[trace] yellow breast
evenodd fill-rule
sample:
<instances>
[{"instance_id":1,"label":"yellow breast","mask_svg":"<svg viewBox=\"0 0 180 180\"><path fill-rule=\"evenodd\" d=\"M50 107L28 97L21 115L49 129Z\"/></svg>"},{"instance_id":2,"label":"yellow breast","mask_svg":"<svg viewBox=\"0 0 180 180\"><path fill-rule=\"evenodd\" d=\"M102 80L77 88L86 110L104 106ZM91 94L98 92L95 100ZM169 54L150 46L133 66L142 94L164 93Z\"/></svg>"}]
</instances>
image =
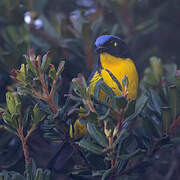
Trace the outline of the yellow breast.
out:
<instances>
[{"instance_id":1,"label":"yellow breast","mask_svg":"<svg viewBox=\"0 0 180 180\"><path fill-rule=\"evenodd\" d=\"M110 87L111 87L115 95L122 95L125 89L122 83L122 81L125 76L128 78L129 84L127 89L128 93L128 98L130 99L134 99L137 97L138 85L138 76L135 65L131 59L127 58L121 59L123 58L118 58L106 53L102 53L100 56L101 66L102 64L102 69L100 73L96 72L90 81L89 89L91 94L94 94L94 89L97 82L102 77L105 83ZM109 71L114 75L121 85L122 89L122 92L119 88L117 84L118 83L114 81L108 72Z\"/></svg>"}]
</instances>

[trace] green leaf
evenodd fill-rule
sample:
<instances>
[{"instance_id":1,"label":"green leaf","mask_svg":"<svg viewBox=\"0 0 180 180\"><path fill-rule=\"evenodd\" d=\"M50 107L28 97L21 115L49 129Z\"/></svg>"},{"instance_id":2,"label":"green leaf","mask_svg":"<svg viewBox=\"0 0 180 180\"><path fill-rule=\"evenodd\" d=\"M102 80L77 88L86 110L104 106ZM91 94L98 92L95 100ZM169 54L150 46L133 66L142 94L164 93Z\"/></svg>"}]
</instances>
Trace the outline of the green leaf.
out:
<instances>
[{"instance_id":1,"label":"green leaf","mask_svg":"<svg viewBox=\"0 0 180 180\"><path fill-rule=\"evenodd\" d=\"M143 123L144 130L145 128L145 133L150 137L155 136L156 137L160 137L161 133L159 127L157 127L157 125L154 121L154 120L149 117L144 117L143 120L142 124Z\"/></svg>"},{"instance_id":2,"label":"green leaf","mask_svg":"<svg viewBox=\"0 0 180 180\"><path fill-rule=\"evenodd\" d=\"M169 107L163 107L161 108L162 112L162 120L161 125L162 123L162 132L166 134L167 134L168 131L171 124L171 108Z\"/></svg>"},{"instance_id":3,"label":"green leaf","mask_svg":"<svg viewBox=\"0 0 180 180\"><path fill-rule=\"evenodd\" d=\"M9 112L11 113L9 114L21 114L21 102L17 93L15 93L7 92L6 95L6 100Z\"/></svg>"},{"instance_id":4,"label":"green leaf","mask_svg":"<svg viewBox=\"0 0 180 180\"><path fill-rule=\"evenodd\" d=\"M124 109L126 106L128 102L128 100L123 96L116 96L114 97L116 104L115 102L115 107L114 107L119 113L120 109Z\"/></svg>"},{"instance_id":5,"label":"green leaf","mask_svg":"<svg viewBox=\"0 0 180 180\"><path fill-rule=\"evenodd\" d=\"M175 137L177 138L171 138L170 141L171 142L175 144L179 143L178 144L180 143L180 137Z\"/></svg>"},{"instance_id":6,"label":"green leaf","mask_svg":"<svg viewBox=\"0 0 180 180\"><path fill-rule=\"evenodd\" d=\"M144 73L143 82L145 84L147 84L154 87L155 85L156 87L157 83L151 68L146 68Z\"/></svg>"},{"instance_id":7,"label":"green leaf","mask_svg":"<svg viewBox=\"0 0 180 180\"><path fill-rule=\"evenodd\" d=\"M50 62L51 64L51 60L50 53L48 52L42 57L42 61L41 66L42 72L46 72L47 68L48 69Z\"/></svg>"},{"instance_id":8,"label":"green leaf","mask_svg":"<svg viewBox=\"0 0 180 180\"><path fill-rule=\"evenodd\" d=\"M20 173L13 171L2 171L0 174L0 180L25 180L25 179Z\"/></svg>"},{"instance_id":9,"label":"green leaf","mask_svg":"<svg viewBox=\"0 0 180 180\"><path fill-rule=\"evenodd\" d=\"M24 56L29 67L32 72L37 76L38 74L38 72L36 68L32 63L32 62L29 58L29 57L25 55L26 56Z\"/></svg>"},{"instance_id":10,"label":"green leaf","mask_svg":"<svg viewBox=\"0 0 180 180\"><path fill-rule=\"evenodd\" d=\"M25 111L24 114L22 121L23 126L26 126L28 122L28 118L31 111L32 111L32 107L29 106Z\"/></svg>"},{"instance_id":11,"label":"green leaf","mask_svg":"<svg viewBox=\"0 0 180 180\"><path fill-rule=\"evenodd\" d=\"M127 167L129 160L123 160L119 161L117 169L117 174L121 173L124 169L125 171L126 166Z\"/></svg>"},{"instance_id":12,"label":"green leaf","mask_svg":"<svg viewBox=\"0 0 180 180\"><path fill-rule=\"evenodd\" d=\"M161 109L160 109L163 104L160 98L155 90L151 89L150 88L151 99L155 109L157 111L160 116L161 114Z\"/></svg>"},{"instance_id":13,"label":"green leaf","mask_svg":"<svg viewBox=\"0 0 180 180\"><path fill-rule=\"evenodd\" d=\"M135 109L135 113L134 113L128 117L126 118L125 119L123 123L124 124L127 122L131 122L133 120L142 112L146 105L148 101L148 97L143 94L140 98L137 99L137 101Z\"/></svg>"},{"instance_id":14,"label":"green leaf","mask_svg":"<svg viewBox=\"0 0 180 180\"><path fill-rule=\"evenodd\" d=\"M173 76L174 77L177 70L177 65L173 63L169 64L165 64L164 66L165 72L165 76L167 76L168 80L172 80Z\"/></svg>"},{"instance_id":15,"label":"green leaf","mask_svg":"<svg viewBox=\"0 0 180 180\"><path fill-rule=\"evenodd\" d=\"M179 95L180 93L180 76L175 76L175 84L177 88Z\"/></svg>"},{"instance_id":16,"label":"green leaf","mask_svg":"<svg viewBox=\"0 0 180 180\"><path fill-rule=\"evenodd\" d=\"M86 121L89 122L97 122L97 114L93 112L89 111L88 114L87 118L86 116Z\"/></svg>"},{"instance_id":17,"label":"green leaf","mask_svg":"<svg viewBox=\"0 0 180 180\"><path fill-rule=\"evenodd\" d=\"M124 116L125 118L131 115L135 112L136 100L129 100L128 103L127 107L125 111Z\"/></svg>"},{"instance_id":18,"label":"green leaf","mask_svg":"<svg viewBox=\"0 0 180 180\"><path fill-rule=\"evenodd\" d=\"M171 110L172 118L173 122L176 118L177 114L177 92L176 87L177 86L173 85L169 87L169 98Z\"/></svg>"},{"instance_id":19,"label":"green leaf","mask_svg":"<svg viewBox=\"0 0 180 180\"><path fill-rule=\"evenodd\" d=\"M31 159L30 163L25 165L25 174L26 180L33 180L34 178L34 177L36 170L36 165L33 159Z\"/></svg>"},{"instance_id":20,"label":"green leaf","mask_svg":"<svg viewBox=\"0 0 180 180\"><path fill-rule=\"evenodd\" d=\"M128 87L129 83L128 78L125 74L125 76L122 81L122 83L124 87Z\"/></svg>"},{"instance_id":21,"label":"green leaf","mask_svg":"<svg viewBox=\"0 0 180 180\"><path fill-rule=\"evenodd\" d=\"M149 97L147 95L143 94L137 99L135 107L135 112L140 111L144 110L143 109L146 105L149 99Z\"/></svg>"},{"instance_id":22,"label":"green leaf","mask_svg":"<svg viewBox=\"0 0 180 180\"><path fill-rule=\"evenodd\" d=\"M59 65L57 70L56 77L60 77L59 76L63 71L64 69L65 61L61 61ZM84 81L86 80L84 79L83 79ZM84 83L86 83L85 81Z\"/></svg>"},{"instance_id":23,"label":"green leaf","mask_svg":"<svg viewBox=\"0 0 180 180\"><path fill-rule=\"evenodd\" d=\"M85 139L81 139L83 140L80 140L80 142L77 142L78 145L86 150L99 155L103 154L103 148L102 147L91 142Z\"/></svg>"},{"instance_id":24,"label":"green leaf","mask_svg":"<svg viewBox=\"0 0 180 180\"><path fill-rule=\"evenodd\" d=\"M18 129L19 125L20 123L21 125L20 116L17 114L12 114L11 117L12 123L11 124L14 129Z\"/></svg>"},{"instance_id":25,"label":"green leaf","mask_svg":"<svg viewBox=\"0 0 180 180\"><path fill-rule=\"evenodd\" d=\"M113 99L115 95L113 91L112 92L112 88L111 88L103 81L101 81L100 84L100 86L104 92L108 95L111 100L113 100Z\"/></svg>"},{"instance_id":26,"label":"green leaf","mask_svg":"<svg viewBox=\"0 0 180 180\"><path fill-rule=\"evenodd\" d=\"M96 140L98 144L106 148L108 147L108 142L106 137L100 129L101 128L99 128L93 123L88 122L87 124L87 128L90 135Z\"/></svg>"},{"instance_id":27,"label":"green leaf","mask_svg":"<svg viewBox=\"0 0 180 180\"><path fill-rule=\"evenodd\" d=\"M79 165L76 166L75 164L74 168L75 170L71 173L74 175L86 175L91 173L90 170L84 167L78 166ZM73 179L74 179L74 178L73 177Z\"/></svg>"},{"instance_id":28,"label":"green leaf","mask_svg":"<svg viewBox=\"0 0 180 180\"><path fill-rule=\"evenodd\" d=\"M104 115L98 116L98 120L106 120L110 113L110 109L111 110L109 107L108 109Z\"/></svg>"},{"instance_id":29,"label":"green leaf","mask_svg":"<svg viewBox=\"0 0 180 180\"><path fill-rule=\"evenodd\" d=\"M44 172L44 179L42 180L52 180L50 179L51 177L51 171L47 169L45 169Z\"/></svg>"},{"instance_id":30,"label":"green leaf","mask_svg":"<svg viewBox=\"0 0 180 180\"><path fill-rule=\"evenodd\" d=\"M142 149L138 149L133 152L129 154L124 154L119 156L118 158L122 160L127 160L132 158L140 154L145 154L146 152L146 150Z\"/></svg>"},{"instance_id":31,"label":"green leaf","mask_svg":"<svg viewBox=\"0 0 180 180\"><path fill-rule=\"evenodd\" d=\"M8 180L8 174L4 172L1 172L0 175L0 180Z\"/></svg>"},{"instance_id":32,"label":"green leaf","mask_svg":"<svg viewBox=\"0 0 180 180\"><path fill-rule=\"evenodd\" d=\"M5 109L0 107L0 113L6 112L5 111Z\"/></svg>"},{"instance_id":33,"label":"green leaf","mask_svg":"<svg viewBox=\"0 0 180 180\"><path fill-rule=\"evenodd\" d=\"M101 179L102 180L107 180L108 176L115 170L115 167L114 167L112 168L111 168L105 171Z\"/></svg>"},{"instance_id":34,"label":"green leaf","mask_svg":"<svg viewBox=\"0 0 180 180\"><path fill-rule=\"evenodd\" d=\"M100 89L101 89L100 85L103 81L102 77L101 79L99 79L96 83L94 90L94 94L95 98L99 98Z\"/></svg>"},{"instance_id":35,"label":"green leaf","mask_svg":"<svg viewBox=\"0 0 180 180\"><path fill-rule=\"evenodd\" d=\"M50 77L53 81L56 77L56 70L54 65L52 64L51 63L49 70L48 77Z\"/></svg>"},{"instance_id":36,"label":"green leaf","mask_svg":"<svg viewBox=\"0 0 180 180\"><path fill-rule=\"evenodd\" d=\"M156 150L156 148L159 149L159 148L164 146L169 145L171 144L170 137L168 136L163 136L157 140L154 146L155 148Z\"/></svg>"},{"instance_id":37,"label":"green leaf","mask_svg":"<svg viewBox=\"0 0 180 180\"><path fill-rule=\"evenodd\" d=\"M39 167L36 171L35 180L44 180L43 174L43 170L40 168Z\"/></svg>"},{"instance_id":38,"label":"green leaf","mask_svg":"<svg viewBox=\"0 0 180 180\"><path fill-rule=\"evenodd\" d=\"M104 174L105 170L93 170L92 172L92 176L102 176Z\"/></svg>"},{"instance_id":39,"label":"green leaf","mask_svg":"<svg viewBox=\"0 0 180 180\"><path fill-rule=\"evenodd\" d=\"M163 65L161 59L156 57L151 57L150 60L151 66L153 70L154 75L157 82L160 82L161 77L163 74Z\"/></svg>"},{"instance_id":40,"label":"green leaf","mask_svg":"<svg viewBox=\"0 0 180 180\"><path fill-rule=\"evenodd\" d=\"M33 122L34 123L36 124L44 119L46 115L40 108L39 103L37 103L34 107L32 112L32 116Z\"/></svg>"},{"instance_id":41,"label":"green leaf","mask_svg":"<svg viewBox=\"0 0 180 180\"><path fill-rule=\"evenodd\" d=\"M76 88L80 94L83 99L87 99L88 98L87 94L87 90L86 87L85 87L81 84L78 82L77 78L73 78L75 79L72 79L72 82L73 84Z\"/></svg>"},{"instance_id":42,"label":"green leaf","mask_svg":"<svg viewBox=\"0 0 180 180\"><path fill-rule=\"evenodd\" d=\"M11 125L12 121L11 116L6 110L2 115L3 119L6 123Z\"/></svg>"},{"instance_id":43,"label":"green leaf","mask_svg":"<svg viewBox=\"0 0 180 180\"><path fill-rule=\"evenodd\" d=\"M10 175L12 175L11 180L25 180L25 177L16 172L14 172Z\"/></svg>"}]
</instances>

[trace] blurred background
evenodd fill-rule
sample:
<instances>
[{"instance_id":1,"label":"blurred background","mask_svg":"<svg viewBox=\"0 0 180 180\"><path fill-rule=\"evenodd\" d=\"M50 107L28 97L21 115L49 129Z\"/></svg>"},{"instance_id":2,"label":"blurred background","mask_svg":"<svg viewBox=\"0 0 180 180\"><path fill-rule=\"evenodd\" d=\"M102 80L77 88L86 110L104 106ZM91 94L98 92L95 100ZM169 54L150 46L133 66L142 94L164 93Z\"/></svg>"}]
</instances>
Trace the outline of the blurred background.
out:
<instances>
[{"instance_id":1,"label":"blurred background","mask_svg":"<svg viewBox=\"0 0 180 180\"><path fill-rule=\"evenodd\" d=\"M25 0L0 0L0 103L4 103L5 97L5 93L11 82L9 75L12 68L19 68L21 63L25 61L22 54L27 54L29 48L33 48L37 54L43 54L47 51L51 51L53 58L53 63L57 65L62 60L66 60L65 68L63 75L63 86L60 90L61 95L61 103L64 104L64 93L67 93L71 79L81 72L87 78L92 70L96 60L96 56L94 50L94 42L97 37L104 34L111 34L119 36L127 42L133 54L136 65L139 71L140 78L143 74L144 68L148 66L150 56L157 56L161 58L163 63L170 62L175 62L179 67L180 47L180 1L178 0L114 0ZM152 174L151 169L148 173Z\"/></svg>"}]
</instances>

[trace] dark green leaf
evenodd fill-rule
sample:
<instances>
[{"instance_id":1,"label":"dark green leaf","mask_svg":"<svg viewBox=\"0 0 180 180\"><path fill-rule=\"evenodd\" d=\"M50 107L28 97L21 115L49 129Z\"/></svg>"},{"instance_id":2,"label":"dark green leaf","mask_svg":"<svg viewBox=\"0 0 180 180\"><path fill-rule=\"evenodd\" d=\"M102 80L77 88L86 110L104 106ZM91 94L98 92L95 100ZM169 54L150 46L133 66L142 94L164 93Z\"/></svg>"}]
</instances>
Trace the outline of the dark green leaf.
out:
<instances>
[{"instance_id":1,"label":"dark green leaf","mask_svg":"<svg viewBox=\"0 0 180 180\"><path fill-rule=\"evenodd\" d=\"M25 55L25 58L28 65L31 71L37 76L38 74L36 67L34 66L28 56Z\"/></svg>"},{"instance_id":2,"label":"dark green leaf","mask_svg":"<svg viewBox=\"0 0 180 180\"><path fill-rule=\"evenodd\" d=\"M45 169L44 172L44 179L42 180L52 180L50 179L51 177L51 171L47 169Z\"/></svg>"},{"instance_id":3,"label":"dark green leaf","mask_svg":"<svg viewBox=\"0 0 180 180\"><path fill-rule=\"evenodd\" d=\"M36 171L35 180L44 180L43 171L41 168L38 168Z\"/></svg>"},{"instance_id":4,"label":"dark green leaf","mask_svg":"<svg viewBox=\"0 0 180 180\"><path fill-rule=\"evenodd\" d=\"M98 120L106 120L110 113L110 109L111 108L107 109L106 113L104 115L98 116Z\"/></svg>"},{"instance_id":5,"label":"dark green leaf","mask_svg":"<svg viewBox=\"0 0 180 180\"><path fill-rule=\"evenodd\" d=\"M92 176L102 176L104 174L105 170L95 170L97 171L92 171Z\"/></svg>"},{"instance_id":6,"label":"dark green leaf","mask_svg":"<svg viewBox=\"0 0 180 180\"><path fill-rule=\"evenodd\" d=\"M39 103L37 103L34 107L32 111L32 115L33 123L35 123L36 124L44 119L46 115L40 108Z\"/></svg>"},{"instance_id":7,"label":"dark green leaf","mask_svg":"<svg viewBox=\"0 0 180 180\"><path fill-rule=\"evenodd\" d=\"M173 85L169 87L169 98L171 110L172 118L173 122L176 118L177 114L177 92L176 87L177 86Z\"/></svg>"},{"instance_id":8,"label":"dark green leaf","mask_svg":"<svg viewBox=\"0 0 180 180\"><path fill-rule=\"evenodd\" d=\"M113 108L117 109L118 113L120 110L120 109L124 109L126 106L128 102L128 100L123 96L116 96L114 97L116 104L115 102L116 106Z\"/></svg>"},{"instance_id":9,"label":"dark green leaf","mask_svg":"<svg viewBox=\"0 0 180 180\"><path fill-rule=\"evenodd\" d=\"M147 118L143 118L143 125L146 131L146 132L148 135L148 136L152 137L150 136L160 137L161 136L161 132L159 127L157 123L151 118L149 117L145 117Z\"/></svg>"},{"instance_id":10,"label":"dark green leaf","mask_svg":"<svg viewBox=\"0 0 180 180\"><path fill-rule=\"evenodd\" d=\"M100 86L104 92L108 95L111 100L113 100L113 99L115 95L113 91L112 92L112 88L111 88L103 81L101 81Z\"/></svg>"},{"instance_id":11,"label":"dark green leaf","mask_svg":"<svg viewBox=\"0 0 180 180\"><path fill-rule=\"evenodd\" d=\"M146 150L142 149L138 149L133 152L129 154L120 155L118 158L122 160L125 160L130 159L140 154L145 154L146 152Z\"/></svg>"},{"instance_id":12,"label":"dark green leaf","mask_svg":"<svg viewBox=\"0 0 180 180\"><path fill-rule=\"evenodd\" d=\"M77 89L83 99L87 99L88 98L87 95L87 91L86 87L82 86L77 80L75 77L73 80L72 78L72 82L73 84Z\"/></svg>"},{"instance_id":13,"label":"dark green leaf","mask_svg":"<svg viewBox=\"0 0 180 180\"><path fill-rule=\"evenodd\" d=\"M157 111L159 115L161 115L161 111L160 108L163 104L160 98L157 93L158 92L156 92L152 89L150 89L151 97L152 102L156 111Z\"/></svg>"},{"instance_id":14,"label":"dark green leaf","mask_svg":"<svg viewBox=\"0 0 180 180\"><path fill-rule=\"evenodd\" d=\"M98 126L93 123L88 122L87 124L87 128L90 135L96 140L98 144L106 148L108 147L108 143L107 139L105 135Z\"/></svg>"},{"instance_id":15,"label":"dark green leaf","mask_svg":"<svg viewBox=\"0 0 180 180\"><path fill-rule=\"evenodd\" d=\"M107 180L108 176L115 170L115 167L114 167L112 168L111 168L105 171L101 179L102 180Z\"/></svg>"},{"instance_id":16,"label":"dark green leaf","mask_svg":"<svg viewBox=\"0 0 180 180\"><path fill-rule=\"evenodd\" d=\"M83 140L80 140L80 142L77 142L78 145L86 150L96 154L100 154L98 155L103 154L103 148L102 147L95 144L85 139L81 139Z\"/></svg>"},{"instance_id":17,"label":"dark green leaf","mask_svg":"<svg viewBox=\"0 0 180 180\"><path fill-rule=\"evenodd\" d=\"M128 78L125 74L125 76L122 81L122 83L124 87L128 87L129 83Z\"/></svg>"},{"instance_id":18,"label":"dark green leaf","mask_svg":"<svg viewBox=\"0 0 180 180\"><path fill-rule=\"evenodd\" d=\"M171 123L172 118L171 120L171 108L169 107L163 107L161 108L162 112L162 123L161 121L162 125L162 129L163 133L167 134L168 131Z\"/></svg>"},{"instance_id":19,"label":"dark green leaf","mask_svg":"<svg viewBox=\"0 0 180 180\"><path fill-rule=\"evenodd\" d=\"M57 70L56 77L60 77L59 76L62 72L64 68L65 62L66 61L61 61L59 65Z\"/></svg>"}]
</instances>

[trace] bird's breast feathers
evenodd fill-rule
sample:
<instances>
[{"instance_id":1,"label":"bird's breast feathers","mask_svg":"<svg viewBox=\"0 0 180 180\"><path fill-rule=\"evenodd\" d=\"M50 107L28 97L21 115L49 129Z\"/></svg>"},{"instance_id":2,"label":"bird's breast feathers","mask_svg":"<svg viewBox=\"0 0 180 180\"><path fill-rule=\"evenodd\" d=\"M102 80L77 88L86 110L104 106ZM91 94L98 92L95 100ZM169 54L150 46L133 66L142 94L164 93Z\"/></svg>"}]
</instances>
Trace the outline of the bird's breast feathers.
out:
<instances>
[{"instance_id":1,"label":"bird's breast feathers","mask_svg":"<svg viewBox=\"0 0 180 180\"><path fill-rule=\"evenodd\" d=\"M128 90L128 98L130 99L134 99L137 97L138 83L138 76L135 65L134 65L133 61L129 58L118 58L111 55L107 53L104 53L100 54L100 62L101 64L100 75L99 72L94 73L94 75L90 81L90 85L89 86L91 95L92 94L94 94L94 89L96 84L98 80L102 78L107 85L112 88L112 89L116 96L117 95L122 95L123 91L124 91L124 87L122 83L122 81L125 76L127 77L129 82L128 85L127 92ZM119 82L122 88L122 91L120 91L119 84L118 86ZM113 76L114 78L111 77Z\"/></svg>"}]
</instances>

